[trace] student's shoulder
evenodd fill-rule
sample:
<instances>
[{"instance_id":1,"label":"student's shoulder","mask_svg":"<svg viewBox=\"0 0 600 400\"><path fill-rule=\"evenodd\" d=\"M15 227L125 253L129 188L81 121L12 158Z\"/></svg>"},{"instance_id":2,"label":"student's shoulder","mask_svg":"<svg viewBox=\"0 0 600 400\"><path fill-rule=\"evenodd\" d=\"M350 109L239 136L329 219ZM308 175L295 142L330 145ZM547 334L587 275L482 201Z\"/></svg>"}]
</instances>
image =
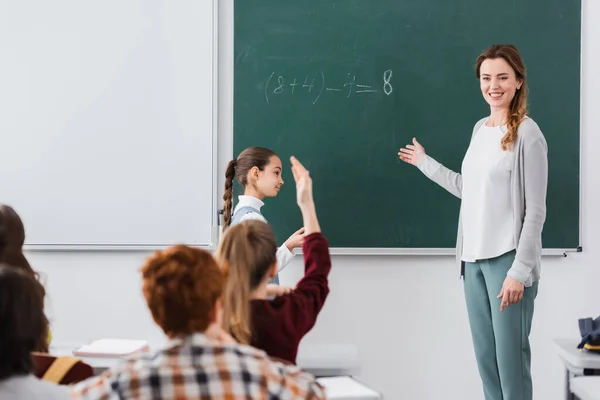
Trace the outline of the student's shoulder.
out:
<instances>
[{"instance_id":1,"label":"student's shoulder","mask_svg":"<svg viewBox=\"0 0 600 400\"><path fill-rule=\"evenodd\" d=\"M271 382L268 385L270 393L283 395L282 398L297 399L326 399L324 389L319 385L314 376L303 371L295 365L286 361L275 358L271 358L266 352L246 345L237 345L236 348L239 354L245 355L253 360L250 362L246 359L244 365L250 375L259 375L261 380L265 378Z\"/></svg>"},{"instance_id":2,"label":"student's shoulder","mask_svg":"<svg viewBox=\"0 0 600 400\"><path fill-rule=\"evenodd\" d=\"M290 372L302 372L296 365L280 359L271 357L263 350L258 349L249 345L236 344L234 345L229 345L229 348L235 351L240 356L246 357L246 365L253 367L252 363L248 363L248 359L250 359L257 363L261 371L269 371L273 374L278 375L283 375Z\"/></svg>"},{"instance_id":3,"label":"student's shoulder","mask_svg":"<svg viewBox=\"0 0 600 400\"><path fill-rule=\"evenodd\" d=\"M42 381L44 380L39 380L40 385L39 392L44 395L44 399L52 400L57 399L66 399L70 398L71 393L69 389L63 385L57 385L50 382Z\"/></svg>"},{"instance_id":4,"label":"student's shoulder","mask_svg":"<svg viewBox=\"0 0 600 400\"><path fill-rule=\"evenodd\" d=\"M4 381L3 389L7 391L7 393L18 393L27 397L31 396L35 398L54 399L68 399L70 394L69 389L63 385L58 385L52 382L37 378L32 375L27 377L18 377L17 379L9 378ZM11 383L19 383L16 385L11 385ZM1 395L0 398L4 398Z\"/></svg>"},{"instance_id":5,"label":"student's shoulder","mask_svg":"<svg viewBox=\"0 0 600 400\"><path fill-rule=\"evenodd\" d=\"M226 344L217 346L215 352L226 355L225 358L231 361L237 359L238 361L233 363L236 365L243 364L255 372L264 370L265 365L270 365L271 361L267 353L263 350L244 344L237 343L233 344ZM234 367L231 364L228 368Z\"/></svg>"},{"instance_id":6,"label":"student's shoulder","mask_svg":"<svg viewBox=\"0 0 600 400\"><path fill-rule=\"evenodd\" d=\"M247 211L240 219L240 222L250 220L260 220L258 221L266 222L265 218L259 213L255 211L249 210L251 211Z\"/></svg>"}]
</instances>

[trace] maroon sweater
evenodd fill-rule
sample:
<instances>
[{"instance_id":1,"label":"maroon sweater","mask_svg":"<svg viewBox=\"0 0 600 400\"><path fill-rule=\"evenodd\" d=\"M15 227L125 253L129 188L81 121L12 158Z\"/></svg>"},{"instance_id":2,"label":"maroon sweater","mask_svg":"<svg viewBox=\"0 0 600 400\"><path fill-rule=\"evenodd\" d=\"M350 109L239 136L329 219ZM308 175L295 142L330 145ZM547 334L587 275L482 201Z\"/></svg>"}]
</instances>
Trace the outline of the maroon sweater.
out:
<instances>
[{"instance_id":1,"label":"maroon sweater","mask_svg":"<svg viewBox=\"0 0 600 400\"><path fill-rule=\"evenodd\" d=\"M251 325L252 331L251 346L264 350L269 356L280 358L295 364L299 344L304 335L309 332L313 326L329 292L328 280L331 264L328 243L324 236L320 233L314 233L304 238L303 249L305 268L305 274L292 293L277 297L272 300L251 300Z\"/></svg>"}]
</instances>

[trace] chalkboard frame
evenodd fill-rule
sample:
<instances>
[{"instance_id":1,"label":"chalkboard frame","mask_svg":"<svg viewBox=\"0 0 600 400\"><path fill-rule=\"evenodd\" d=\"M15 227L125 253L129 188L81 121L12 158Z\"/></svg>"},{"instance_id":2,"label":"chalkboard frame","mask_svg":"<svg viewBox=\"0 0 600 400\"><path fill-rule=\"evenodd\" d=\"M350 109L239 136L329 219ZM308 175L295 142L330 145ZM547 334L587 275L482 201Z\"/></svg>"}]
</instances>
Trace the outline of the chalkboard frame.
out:
<instances>
[{"instance_id":1,"label":"chalkboard frame","mask_svg":"<svg viewBox=\"0 0 600 400\"><path fill-rule=\"evenodd\" d=\"M390 247L333 247L331 250L332 254L345 255L454 255L456 250L452 247ZM550 255L563 256L570 252L578 252L582 251L581 244L577 246L561 248L543 248L543 255ZM582 237L582 228L581 217L582 209L581 204L582 198L581 193L582 189L580 180L578 176L578 221L578 242L581 243ZM579 142L579 160L578 173L581 174L581 139ZM580 62L579 67L579 93L581 97L581 88L582 84L581 79L581 70L582 66ZM579 137L581 137L581 123L579 126ZM579 53L581 57L581 37L580 42ZM581 104L579 104L579 117L581 114ZM579 16L579 23L581 28L581 13ZM579 2L579 8L582 13L581 1ZM234 132L234 143L235 141L235 130ZM234 146L234 151L237 150Z\"/></svg>"}]
</instances>

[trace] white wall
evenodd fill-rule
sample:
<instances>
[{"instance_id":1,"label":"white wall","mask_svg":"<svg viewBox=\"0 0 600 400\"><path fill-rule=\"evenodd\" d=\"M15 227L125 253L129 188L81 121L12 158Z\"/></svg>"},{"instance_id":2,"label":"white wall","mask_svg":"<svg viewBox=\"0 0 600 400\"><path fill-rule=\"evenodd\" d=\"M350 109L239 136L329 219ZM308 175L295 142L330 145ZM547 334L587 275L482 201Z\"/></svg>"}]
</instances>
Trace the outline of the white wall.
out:
<instances>
[{"instance_id":1,"label":"white wall","mask_svg":"<svg viewBox=\"0 0 600 400\"><path fill-rule=\"evenodd\" d=\"M314 343L335 341L350 342L358 345L362 360L362 369L359 378L379 390L389 399L481 399L482 395L472 350L461 284L451 257L351 257L335 256L331 279L331 294L315 328L305 340ZM535 398L545 400L562 399L563 372L552 342L555 337L578 337L577 318L600 315L600 247L600 174L596 172L600 166L592 157L600 148L600 136L595 128L600 101L596 98L600 90L600 42L592 43L592 38L600 36L600 3L592 0L584 0L582 96L582 164L583 254L571 254L566 258L545 258L532 335ZM29 257L35 266L46 274L55 340L61 342L80 342L103 336L143 337L154 341L163 337L153 324L140 295L138 269L147 254L31 253ZM220 128L225 134L220 139L221 149L231 148L231 122L227 120L230 110L221 109ZM300 259L283 273L283 283L293 283L301 274ZM221 41L228 41L232 35L231 22L221 21ZM223 171L231 151L221 151L219 163ZM223 87L221 101L227 103L231 98L230 87ZM231 4L222 2L222 14L231 15ZM219 57L231 57L230 50L224 48ZM230 71L222 69L222 84Z\"/></svg>"}]
</instances>

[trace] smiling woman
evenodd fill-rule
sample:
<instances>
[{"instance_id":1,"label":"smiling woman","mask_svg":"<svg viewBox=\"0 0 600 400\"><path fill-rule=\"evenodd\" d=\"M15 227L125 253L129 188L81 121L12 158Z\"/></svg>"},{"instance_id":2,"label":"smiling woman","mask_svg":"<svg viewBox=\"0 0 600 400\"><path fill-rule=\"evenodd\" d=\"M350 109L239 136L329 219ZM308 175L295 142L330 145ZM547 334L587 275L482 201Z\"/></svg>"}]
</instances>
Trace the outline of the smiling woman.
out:
<instances>
[{"instance_id":1,"label":"smiling woman","mask_svg":"<svg viewBox=\"0 0 600 400\"><path fill-rule=\"evenodd\" d=\"M482 52L476 62L476 74L479 79L482 95L490 107L490 115L475 123L470 145L464 158L460 174L448 169L426 154L422 145L415 139L398 153L401 160L416 166L429 178L461 199L457 244L457 259L461 265L467 308L476 357L486 400L531 400L533 390L530 370L531 358L529 336L540 275L541 237L546 215L546 198L548 167L546 141L538 125L527 116L527 90L526 69L517 48L512 45L493 45Z\"/></svg>"},{"instance_id":2,"label":"smiling woman","mask_svg":"<svg viewBox=\"0 0 600 400\"><path fill-rule=\"evenodd\" d=\"M491 120L485 125L500 125L505 121L508 129L502 140L502 148L507 151L513 144L517 136L518 127L527 113L527 88L525 76L526 71L517 49L513 46L505 46L497 49L493 47L480 55L476 63L476 71L481 84L481 89L484 97L490 106L492 113L498 117L499 121ZM502 53L506 56L492 57L497 53Z\"/></svg>"}]
</instances>

